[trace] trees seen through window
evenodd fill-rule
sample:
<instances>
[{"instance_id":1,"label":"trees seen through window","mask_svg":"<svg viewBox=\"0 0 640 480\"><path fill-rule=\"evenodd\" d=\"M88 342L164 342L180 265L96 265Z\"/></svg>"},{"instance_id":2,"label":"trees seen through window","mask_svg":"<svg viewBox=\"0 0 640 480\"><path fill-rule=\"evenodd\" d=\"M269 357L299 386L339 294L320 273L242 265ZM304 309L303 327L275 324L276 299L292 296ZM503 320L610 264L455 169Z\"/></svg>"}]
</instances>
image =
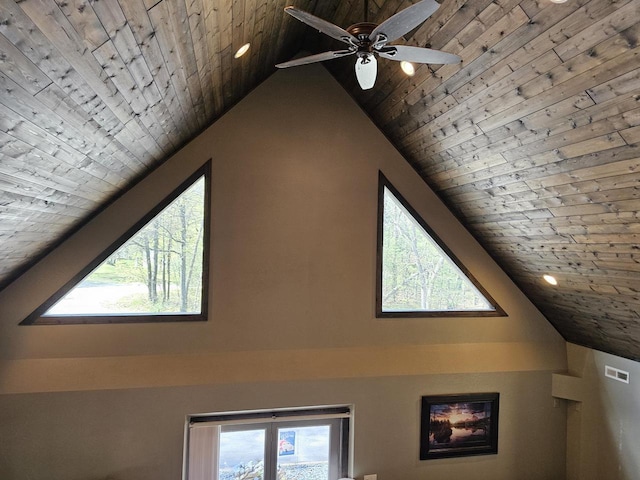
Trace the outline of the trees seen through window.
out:
<instances>
[{"instance_id":1,"label":"trees seen through window","mask_svg":"<svg viewBox=\"0 0 640 480\"><path fill-rule=\"evenodd\" d=\"M381 177L379 241L379 250L378 297L378 312L382 317L386 313L395 316L408 312L495 312L496 308L492 302L460 267L452 253L445 250L428 231L426 225L399 195L385 179Z\"/></svg>"},{"instance_id":2,"label":"trees seen through window","mask_svg":"<svg viewBox=\"0 0 640 480\"><path fill-rule=\"evenodd\" d=\"M209 172L211 167L207 163L95 260L26 319L22 324L147 322L160 321L206 320L206 291L208 247Z\"/></svg>"}]
</instances>

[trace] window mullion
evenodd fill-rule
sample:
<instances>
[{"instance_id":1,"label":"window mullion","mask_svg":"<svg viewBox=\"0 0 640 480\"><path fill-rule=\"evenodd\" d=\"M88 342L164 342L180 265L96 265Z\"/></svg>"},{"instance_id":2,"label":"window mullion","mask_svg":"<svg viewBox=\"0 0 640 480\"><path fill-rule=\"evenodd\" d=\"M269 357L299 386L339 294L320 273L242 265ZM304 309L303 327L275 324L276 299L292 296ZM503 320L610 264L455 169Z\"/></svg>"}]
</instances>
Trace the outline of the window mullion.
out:
<instances>
[{"instance_id":1,"label":"window mullion","mask_svg":"<svg viewBox=\"0 0 640 480\"><path fill-rule=\"evenodd\" d=\"M278 451L277 444L277 424L271 423L266 426L265 445L265 476L264 480L277 480L277 455Z\"/></svg>"}]
</instances>

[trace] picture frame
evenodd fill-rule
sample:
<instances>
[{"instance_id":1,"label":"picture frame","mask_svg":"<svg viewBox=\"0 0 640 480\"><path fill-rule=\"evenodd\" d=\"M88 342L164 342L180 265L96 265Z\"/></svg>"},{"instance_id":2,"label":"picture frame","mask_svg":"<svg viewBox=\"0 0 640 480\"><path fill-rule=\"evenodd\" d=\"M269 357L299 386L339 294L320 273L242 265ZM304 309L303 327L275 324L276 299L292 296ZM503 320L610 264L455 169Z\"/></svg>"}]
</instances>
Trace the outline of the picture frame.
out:
<instances>
[{"instance_id":1,"label":"picture frame","mask_svg":"<svg viewBox=\"0 0 640 480\"><path fill-rule=\"evenodd\" d=\"M428 396L422 396L421 409L420 460L480 455L497 454L498 444L499 393L482 393Z\"/></svg>"}]
</instances>

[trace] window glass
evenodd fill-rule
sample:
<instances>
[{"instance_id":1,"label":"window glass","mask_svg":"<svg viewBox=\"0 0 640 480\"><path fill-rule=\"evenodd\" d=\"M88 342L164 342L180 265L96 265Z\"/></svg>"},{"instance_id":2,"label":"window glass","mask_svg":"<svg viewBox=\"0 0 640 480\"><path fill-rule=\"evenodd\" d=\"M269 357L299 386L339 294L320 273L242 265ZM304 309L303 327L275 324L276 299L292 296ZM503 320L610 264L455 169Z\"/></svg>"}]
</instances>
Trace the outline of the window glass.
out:
<instances>
[{"instance_id":1,"label":"window glass","mask_svg":"<svg viewBox=\"0 0 640 480\"><path fill-rule=\"evenodd\" d=\"M265 458L265 439L266 431L263 427L259 429L255 429L235 431L228 431L222 430L220 437L219 468L219 480L242 480L247 479L264 480Z\"/></svg>"},{"instance_id":2,"label":"window glass","mask_svg":"<svg viewBox=\"0 0 640 480\"><path fill-rule=\"evenodd\" d=\"M204 321L208 319L208 270L210 227L211 165L210 160L195 172L103 251L19 324L22 325L93 324Z\"/></svg>"},{"instance_id":3,"label":"window glass","mask_svg":"<svg viewBox=\"0 0 640 480\"><path fill-rule=\"evenodd\" d=\"M384 189L384 219L382 304L384 311L400 311L415 310L432 311L463 310L493 310L492 306L469 280L387 188Z\"/></svg>"},{"instance_id":4,"label":"window glass","mask_svg":"<svg viewBox=\"0 0 640 480\"><path fill-rule=\"evenodd\" d=\"M454 255L435 235L423 220L380 172L379 199L376 311L379 317L424 316L443 316L504 315L504 313Z\"/></svg>"},{"instance_id":5,"label":"window glass","mask_svg":"<svg viewBox=\"0 0 640 480\"><path fill-rule=\"evenodd\" d=\"M318 410L282 410L275 412L252 412L199 416L191 417L187 431L186 480L333 480L348 476L348 447L350 411L349 407L328 407Z\"/></svg>"},{"instance_id":6,"label":"window glass","mask_svg":"<svg viewBox=\"0 0 640 480\"><path fill-rule=\"evenodd\" d=\"M48 310L43 316L74 315L147 314L195 314L201 312L202 296L203 244L205 195L205 178L201 177L142 228Z\"/></svg>"},{"instance_id":7,"label":"window glass","mask_svg":"<svg viewBox=\"0 0 640 480\"><path fill-rule=\"evenodd\" d=\"M320 480L329 480L330 442L330 425L321 425L319 426L297 427L289 426L278 429L278 443L277 480L299 479Z\"/></svg>"}]
</instances>

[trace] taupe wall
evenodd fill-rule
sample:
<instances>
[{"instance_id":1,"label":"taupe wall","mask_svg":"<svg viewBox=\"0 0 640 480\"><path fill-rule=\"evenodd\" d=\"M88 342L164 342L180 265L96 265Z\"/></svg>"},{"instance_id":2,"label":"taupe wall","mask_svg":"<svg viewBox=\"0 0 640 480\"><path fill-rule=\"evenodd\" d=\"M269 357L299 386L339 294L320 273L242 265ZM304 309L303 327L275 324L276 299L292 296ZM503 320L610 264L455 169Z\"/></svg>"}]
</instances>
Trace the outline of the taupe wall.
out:
<instances>
[{"instance_id":1,"label":"taupe wall","mask_svg":"<svg viewBox=\"0 0 640 480\"><path fill-rule=\"evenodd\" d=\"M575 384L577 393L582 397L582 401L568 401L568 457L567 462L568 480L637 480L640 476L640 383L640 363L572 344L568 344L569 373L583 380ZM630 383L626 384L604 376L605 365L624 370L630 373Z\"/></svg>"},{"instance_id":2,"label":"taupe wall","mask_svg":"<svg viewBox=\"0 0 640 480\"><path fill-rule=\"evenodd\" d=\"M173 478L179 473L183 415L205 411L332 403L355 403L357 413L354 473L381 473L380 480L446 475L456 477L471 473L493 479L564 478L565 412L550 397L551 372L566 370L565 342L471 237L321 66L279 71L197 139L0 294L0 390L3 409L0 467L16 478ZM30 312L210 157L213 161L211 314L209 322L188 324L17 326ZM374 308L376 213L378 169L388 177L509 315L489 318L375 319ZM500 454L470 459L419 462L416 432L420 394L501 391Z\"/></svg>"},{"instance_id":3,"label":"taupe wall","mask_svg":"<svg viewBox=\"0 0 640 480\"><path fill-rule=\"evenodd\" d=\"M364 474L377 473L380 480L412 480L458 478L471 478L481 480L552 480L564 478L564 454L565 410L553 407L548 372L412 376L302 382L266 383L120 390L116 391L57 393L0 396L0 443L0 471L3 479L140 480L179 479L181 474L184 416L189 413L317 404L355 404L354 456L354 476L361 479ZM499 451L497 455L422 461L418 457L420 395L435 393L475 391L501 391Z\"/></svg>"}]
</instances>

